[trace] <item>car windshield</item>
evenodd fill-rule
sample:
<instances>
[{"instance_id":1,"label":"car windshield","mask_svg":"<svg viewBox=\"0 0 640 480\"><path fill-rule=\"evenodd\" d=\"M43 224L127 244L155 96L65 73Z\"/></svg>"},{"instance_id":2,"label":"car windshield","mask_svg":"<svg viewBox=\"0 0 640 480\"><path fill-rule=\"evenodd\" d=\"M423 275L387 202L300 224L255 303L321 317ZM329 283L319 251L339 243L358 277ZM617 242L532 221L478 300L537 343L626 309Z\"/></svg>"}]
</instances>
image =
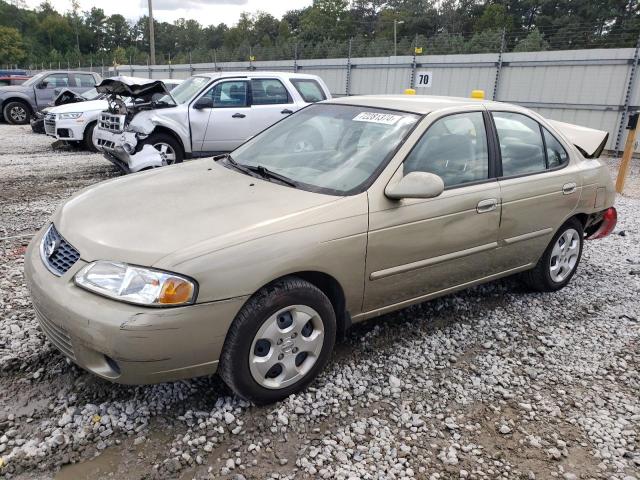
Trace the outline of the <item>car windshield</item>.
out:
<instances>
[{"instance_id":1,"label":"car windshield","mask_svg":"<svg viewBox=\"0 0 640 480\"><path fill-rule=\"evenodd\" d=\"M87 100L94 100L99 98L104 95L99 93L98 93L96 89L92 88L88 90L81 94L81 96Z\"/></svg>"},{"instance_id":2,"label":"car windshield","mask_svg":"<svg viewBox=\"0 0 640 480\"><path fill-rule=\"evenodd\" d=\"M45 73L44 72L36 75L32 77L26 81L21 85L25 86L33 86L37 84L45 75Z\"/></svg>"},{"instance_id":3,"label":"car windshield","mask_svg":"<svg viewBox=\"0 0 640 480\"><path fill-rule=\"evenodd\" d=\"M183 104L191 99L196 94L211 80L207 77L193 76L171 90L171 96L177 104Z\"/></svg>"},{"instance_id":4,"label":"car windshield","mask_svg":"<svg viewBox=\"0 0 640 480\"><path fill-rule=\"evenodd\" d=\"M375 175L380 171L419 119L418 115L398 111L360 106L325 104L315 104L288 117L242 145L232 153L232 158L239 166L260 167L295 182L299 188L339 195L358 192Z\"/></svg>"}]
</instances>

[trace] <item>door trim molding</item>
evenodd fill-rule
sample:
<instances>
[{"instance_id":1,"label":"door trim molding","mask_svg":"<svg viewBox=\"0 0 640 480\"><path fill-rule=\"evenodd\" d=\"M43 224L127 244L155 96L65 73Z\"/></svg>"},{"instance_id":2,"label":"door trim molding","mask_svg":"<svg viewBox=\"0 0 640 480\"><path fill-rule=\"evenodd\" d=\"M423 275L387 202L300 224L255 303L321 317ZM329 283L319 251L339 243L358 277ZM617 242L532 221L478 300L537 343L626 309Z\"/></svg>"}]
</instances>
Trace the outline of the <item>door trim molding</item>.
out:
<instances>
[{"instance_id":1,"label":"door trim molding","mask_svg":"<svg viewBox=\"0 0 640 480\"><path fill-rule=\"evenodd\" d=\"M370 274L369 279L372 281L403 273L452 260L492 249L499 247L497 242L491 242L491 243L478 246L426 259L373 272Z\"/></svg>"},{"instance_id":2,"label":"door trim molding","mask_svg":"<svg viewBox=\"0 0 640 480\"><path fill-rule=\"evenodd\" d=\"M513 237L507 238L503 240L505 244L510 245L522 241L528 240L546 235L553 232L553 228L549 227L544 229L528 233Z\"/></svg>"}]
</instances>

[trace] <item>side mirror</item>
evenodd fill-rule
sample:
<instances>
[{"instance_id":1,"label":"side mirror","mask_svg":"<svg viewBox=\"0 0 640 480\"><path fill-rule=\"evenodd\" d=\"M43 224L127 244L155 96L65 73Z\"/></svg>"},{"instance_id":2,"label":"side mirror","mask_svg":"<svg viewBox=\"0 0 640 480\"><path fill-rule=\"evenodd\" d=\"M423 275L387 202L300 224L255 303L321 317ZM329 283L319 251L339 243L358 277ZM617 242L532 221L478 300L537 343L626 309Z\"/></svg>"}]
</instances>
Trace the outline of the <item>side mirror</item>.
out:
<instances>
[{"instance_id":1,"label":"side mirror","mask_svg":"<svg viewBox=\"0 0 640 480\"><path fill-rule=\"evenodd\" d=\"M193 108L198 110L203 109L209 109L213 108L213 99L210 97L205 96L200 98L193 104Z\"/></svg>"},{"instance_id":2,"label":"side mirror","mask_svg":"<svg viewBox=\"0 0 640 480\"><path fill-rule=\"evenodd\" d=\"M389 199L399 200L405 198L433 198L438 196L444 191L444 183L441 177L432 173L422 172L410 172L402 178L399 182L387 186L385 190L385 194Z\"/></svg>"},{"instance_id":3,"label":"side mirror","mask_svg":"<svg viewBox=\"0 0 640 480\"><path fill-rule=\"evenodd\" d=\"M42 83L37 84L36 88L41 89L46 89L48 85L48 82L44 81L40 82Z\"/></svg>"}]
</instances>

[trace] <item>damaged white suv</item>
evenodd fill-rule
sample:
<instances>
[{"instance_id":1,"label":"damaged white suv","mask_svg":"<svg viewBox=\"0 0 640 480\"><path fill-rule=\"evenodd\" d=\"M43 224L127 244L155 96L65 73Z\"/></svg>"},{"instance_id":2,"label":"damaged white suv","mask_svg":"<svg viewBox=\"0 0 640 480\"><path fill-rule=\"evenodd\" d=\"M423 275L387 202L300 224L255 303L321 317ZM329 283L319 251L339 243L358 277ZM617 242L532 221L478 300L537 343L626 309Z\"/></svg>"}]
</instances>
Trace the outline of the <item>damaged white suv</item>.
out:
<instances>
[{"instance_id":1,"label":"damaged white suv","mask_svg":"<svg viewBox=\"0 0 640 480\"><path fill-rule=\"evenodd\" d=\"M246 140L274 123L311 103L331 98L328 88L320 78L314 75L280 72L221 72L201 74L191 77L169 93L161 82L139 86L125 77L103 81L96 89L108 94L109 108L102 113L94 133L96 143L107 159L126 172L134 172L180 162L184 159L232 151ZM304 132L298 132L299 138L291 138L288 142L301 150L314 147L303 143L310 137ZM128 105L121 100L122 95L131 97L135 100Z\"/></svg>"}]
</instances>

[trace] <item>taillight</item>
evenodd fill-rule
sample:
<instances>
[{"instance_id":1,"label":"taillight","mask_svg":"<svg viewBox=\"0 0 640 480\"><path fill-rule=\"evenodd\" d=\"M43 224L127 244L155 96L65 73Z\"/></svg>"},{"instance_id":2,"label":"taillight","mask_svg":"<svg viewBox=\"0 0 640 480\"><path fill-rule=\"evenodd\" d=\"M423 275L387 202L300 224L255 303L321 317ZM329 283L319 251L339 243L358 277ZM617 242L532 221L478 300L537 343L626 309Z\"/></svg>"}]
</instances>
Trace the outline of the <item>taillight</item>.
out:
<instances>
[{"instance_id":1,"label":"taillight","mask_svg":"<svg viewBox=\"0 0 640 480\"><path fill-rule=\"evenodd\" d=\"M611 233L614 229L617 223L617 210L613 207L609 207L605 212L601 223L597 230L593 233L587 237L588 240L597 239L605 237Z\"/></svg>"}]
</instances>

